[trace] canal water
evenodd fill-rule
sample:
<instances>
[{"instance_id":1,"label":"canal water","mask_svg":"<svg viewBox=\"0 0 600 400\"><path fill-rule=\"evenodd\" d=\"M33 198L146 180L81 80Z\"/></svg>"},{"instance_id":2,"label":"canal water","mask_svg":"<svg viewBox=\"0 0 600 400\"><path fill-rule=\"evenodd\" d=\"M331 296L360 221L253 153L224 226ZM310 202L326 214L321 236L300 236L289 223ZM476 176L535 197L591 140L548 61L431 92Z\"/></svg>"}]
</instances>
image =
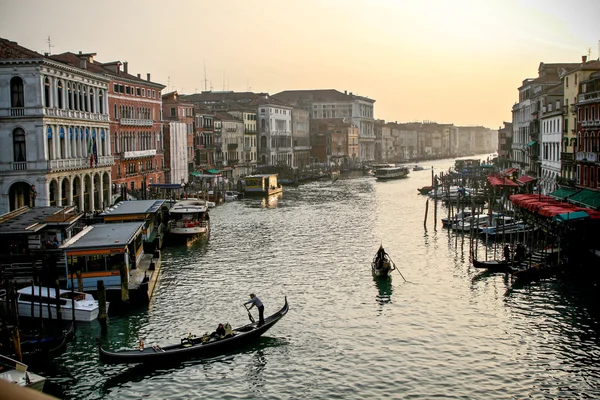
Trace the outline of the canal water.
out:
<instances>
[{"instance_id":1,"label":"canal water","mask_svg":"<svg viewBox=\"0 0 600 400\"><path fill-rule=\"evenodd\" d=\"M306 184L296 188L286 188L282 197L270 201L249 199L230 202L211 210L212 232L210 238L187 247L164 249L160 282L150 306L119 317L111 317L104 345L113 349L136 346L140 338L146 345L175 343L189 333L199 334L214 330L219 322L229 322L233 327L249 322L243 304L254 291L264 303L266 316L282 307L286 295L291 311L255 345L216 358L189 361L176 366L154 365L151 369L125 365L103 365L98 361L94 339L101 334L97 323L79 325L76 342L47 371L50 392L64 399L191 399L208 398L287 399L363 399L367 398L442 399L600 398L599 336L596 287L582 283L549 280L510 290L510 280L502 274L483 276L469 264L468 244L441 227L439 221L446 209L439 208L435 223L433 202L429 204L428 220L424 225L426 197L418 194L417 188L431 183L431 170L411 171L408 179L383 182L361 175ZM389 281L376 282L371 275L370 262L381 242L400 270ZM453 159L427 162L437 174L453 165Z\"/></svg>"}]
</instances>

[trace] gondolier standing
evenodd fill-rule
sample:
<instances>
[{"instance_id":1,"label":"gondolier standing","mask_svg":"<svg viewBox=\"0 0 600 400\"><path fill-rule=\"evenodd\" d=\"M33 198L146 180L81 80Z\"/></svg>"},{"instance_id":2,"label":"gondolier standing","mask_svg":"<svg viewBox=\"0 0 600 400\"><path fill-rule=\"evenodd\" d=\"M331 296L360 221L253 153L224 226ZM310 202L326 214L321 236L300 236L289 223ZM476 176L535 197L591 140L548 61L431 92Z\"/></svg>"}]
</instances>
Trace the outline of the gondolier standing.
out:
<instances>
[{"instance_id":1,"label":"gondolier standing","mask_svg":"<svg viewBox=\"0 0 600 400\"><path fill-rule=\"evenodd\" d=\"M264 307L260 299L253 293L249 295L251 299L245 303L243 305L250 304L252 305L248 308L250 309L255 306L258 308L259 314L259 319L258 326L260 326L264 324Z\"/></svg>"}]
</instances>

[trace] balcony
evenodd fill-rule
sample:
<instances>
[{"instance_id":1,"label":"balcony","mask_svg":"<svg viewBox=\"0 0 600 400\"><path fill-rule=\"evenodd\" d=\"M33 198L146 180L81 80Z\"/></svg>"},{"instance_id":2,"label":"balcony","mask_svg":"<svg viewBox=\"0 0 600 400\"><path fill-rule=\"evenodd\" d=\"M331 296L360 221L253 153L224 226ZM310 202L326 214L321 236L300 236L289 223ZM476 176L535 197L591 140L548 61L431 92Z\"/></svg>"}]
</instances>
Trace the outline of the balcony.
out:
<instances>
[{"instance_id":1,"label":"balcony","mask_svg":"<svg viewBox=\"0 0 600 400\"><path fill-rule=\"evenodd\" d=\"M238 146L238 144L236 143L231 143L227 145L227 149L230 150L237 150Z\"/></svg>"},{"instance_id":2,"label":"balcony","mask_svg":"<svg viewBox=\"0 0 600 400\"><path fill-rule=\"evenodd\" d=\"M152 127L154 123L154 121L149 119L137 119L125 118L121 118L118 123L122 126L141 126Z\"/></svg>"},{"instance_id":3,"label":"balcony","mask_svg":"<svg viewBox=\"0 0 600 400\"><path fill-rule=\"evenodd\" d=\"M600 97L600 91L593 91L595 92L583 93L578 95L578 103L592 101L597 101Z\"/></svg>"},{"instance_id":4,"label":"balcony","mask_svg":"<svg viewBox=\"0 0 600 400\"><path fill-rule=\"evenodd\" d=\"M599 153L593 152L577 152L576 156L576 160L578 161L597 162L600 160Z\"/></svg>"},{"instance_id":5,"label":"balcony","mask_svg":"<svg viewBox=\"0 0 600 400\"><path fill-rule=\"evenodd\" d=\"M48 161L48 169L53 172L58 171L72 170L81 169L85 169L90 168L90 159L87 157L83 158L61 159ZM114 164L114 160L113 156L99 156L97 166L100 167L111 166ZM94 162L94 168L96 165Z\"/></svg>"},{"instance_id":6,"label":"balcony","mask_svg":"<svg viewBox=\"0 0 600 400\"><path fill-rule=\"evenodd\" d=\"M561 152L561 154L560 158L561 162L566 162L571 163L573 162L575 158L573 153L567 152Z\"/></svg>"},{"instance_id":7,"label":"balcony","mask_svg":"<svg viewBox=\"0 0 600 400\"><path fill-rule=\"evenodd\" d=\"M249 134L257 134L258 132L256 128L252 128L250 129L246 128L244 131L244 133Z\"/></svg>"},{"instance_id":8,"label":"balcony","mask_svg":"<svg viewBox=\"0 0 600 400\"><path fill-rule=\"evenodd\" d=\"M569 107L569 111L573 114L577 114L577 107L576 105L572 105L570 106Z\"/></svg>"},{"instance_id":9,"label":"balcony","mask_svg":"<svg viewBox=\"0 0 600 400\"><path fill-rule=\"evenodd\" d=\"M127 151L120 153L122 154L121 159L123 160L137 158L154 157L156 154L156 149L152 149L150 150L131 151Z\"/></svg>"},{"instance_id":10,"label":"balcony","mask_svg":"<svg viewBox=\"0 0 600 400\"><path fill-rule=\"evenodd\" d=\"M48 108L44 108L44 112L45 116L62 118L81 119L94 121L105 122L109 122L109 114L102 114L87 112L88 111L73 110L54 108Z\"/></svg>"}]
</instances>

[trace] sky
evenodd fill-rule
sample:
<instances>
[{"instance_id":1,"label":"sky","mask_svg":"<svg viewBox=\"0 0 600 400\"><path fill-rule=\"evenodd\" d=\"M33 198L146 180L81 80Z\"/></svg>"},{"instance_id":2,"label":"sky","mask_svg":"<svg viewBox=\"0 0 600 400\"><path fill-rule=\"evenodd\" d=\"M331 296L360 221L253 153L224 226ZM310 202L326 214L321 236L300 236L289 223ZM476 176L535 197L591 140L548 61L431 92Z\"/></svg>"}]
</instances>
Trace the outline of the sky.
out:
<instances>
[{"instance_id":1,"label":"sky","mask_svg":"<svg viewBox=\"0 0 600 400\"><path fill-rule=\"evenodd\" d=\"M93 52L99 62L128 61L129 73L151 74L152 80L184 95L208 89L275 93L285 90L316 89L336 89L375 99L374 118L397 122L430 121L460 125L481 125L495 129L511 119L511 107L518 99L518 88L524 79L536 77L540 62L578 62L590 51L591 59L597 59L600 46L600 25L595 21L600 15L600 0L573 0L567 3L557 0L303 0L224 1L204 0L106 0L95 2L76 0L0 0L0 36L39 52Z\"/></svg>"}]
</instances>

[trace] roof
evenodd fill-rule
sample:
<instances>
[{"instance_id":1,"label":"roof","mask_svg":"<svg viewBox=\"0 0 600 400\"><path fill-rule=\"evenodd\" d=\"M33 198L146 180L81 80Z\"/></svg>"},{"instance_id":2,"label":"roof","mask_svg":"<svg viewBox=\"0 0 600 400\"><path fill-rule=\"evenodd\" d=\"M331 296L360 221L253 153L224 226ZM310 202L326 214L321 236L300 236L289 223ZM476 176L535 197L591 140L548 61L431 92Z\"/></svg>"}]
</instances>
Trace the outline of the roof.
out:
<instances>
[{"instance_id":1,"label":"roof","mask_svg":"<svg viewBox=\"0 0 600 400\"><path fill-rule=\"evenodd\" d=\"M81 218L83 214L75 212L74 207L37 207L31 208L27 207L23 207L19 209L0 216L0 235L9 235L34 233L41 230L49 225L71 225Z\"/></svg>"},{"instance_id":2,"label":"roof","mask_svg":"<svg viewBox=\"0 0 600 400\"><path fill-rule=\"evenodd\" d=\"M144 224L143 222L129 222L125 223L95 224L87 227L81 232L76 235L63 244L60 248L65 250L67 254L71 251L82 250L99 250L109 248L123 248L132 241L141 230Z\"/></svg>"},{"instance_id":3,"label":"roof","mask_svg":"<svg viewBox=\"0 0 600 400\"><path fill-rule=\"evenodd\" d=\"M41 54L36 52L19 45L17 42L14 42L4 38L0 38L0 59L41 59L46 58Z\"/></svg>"},{"instance_id":4,"label":"roof","mask_svg":"<svg viewBox=\"0 0 600 400\"><path fill-rule=\"evenodd\" d=\"M185 95L179 95L184 100L190 102L242 102L245 100L249 102L259 97L264 97L268 95L267 93L241 92L225 91L227 92L204 91L204 92Z\"/></svg>"},{"instance_id":5,"label":"roof","mask_svg":"<svg viewBox=\"0 0 600 400\"><path fill-rule=\"evenodd\" d=\"M254 106L267 105L271 105L283 107L293 108L293 105L292 105L288 103L277 99L273 97L269 97L268 95L263 97L258 97L253 100L248 104Z\"/></svg>"},{"instance_id":6,"label":"roof","mask_svg":"<svg viewBox=\"0 0 600 400\"><path fill-rule=\"evenodd\" d=\"M515 168L510 168L505 171L504 172L505 175L510 175L517 171L517 169Z\"/></svg>"},{"instance_id":7,"label":"roof","mask_svg":"<svg viewBox=\"0 0 600 400\"><path fill-rule=\"evenodd\" d=\"M122 215L141 214L154 213L158 211L163 204L164 204L165 200L135 200L133 201L122 201L106 210L99 215L104 216L117 216Z\"/></svg>"},{"instance_id":8,"label":"roof","mask_svg":"<svg viewBox=\"0 0 600 400\"><path fill-rule=\"evenodd\" d=\"M301 102L324 102L347 101L351 101L354 99L361 99L373 103L376 101L367 97L356 95L351 92L349 93L345 92L343 93L335 89L311 89L307 90L288 90L272 95L282 101L292 103Z\"/></svg>"},{"instance_id":9,"label":"roof","mask_svg":"<svg viewBox=\"0 0 600 400\"><path fill-rule=\"evenodd\" d=\"M86 63L86 67L85 69L91 72L107 76L114 80L124 79L132 81L137 81L140 85L143 84L164 88L166 86L155 82L149 81L122 71L116 72L106 66L109 65L119 64L121 62L102 63L92 59L92 57L96 53L78 54L70 52L63 53L49 56L47 57L51 59L74 67L81 68L80 62L82 57L86 57L92 60Z\"/></svg>"}]
</instances>

